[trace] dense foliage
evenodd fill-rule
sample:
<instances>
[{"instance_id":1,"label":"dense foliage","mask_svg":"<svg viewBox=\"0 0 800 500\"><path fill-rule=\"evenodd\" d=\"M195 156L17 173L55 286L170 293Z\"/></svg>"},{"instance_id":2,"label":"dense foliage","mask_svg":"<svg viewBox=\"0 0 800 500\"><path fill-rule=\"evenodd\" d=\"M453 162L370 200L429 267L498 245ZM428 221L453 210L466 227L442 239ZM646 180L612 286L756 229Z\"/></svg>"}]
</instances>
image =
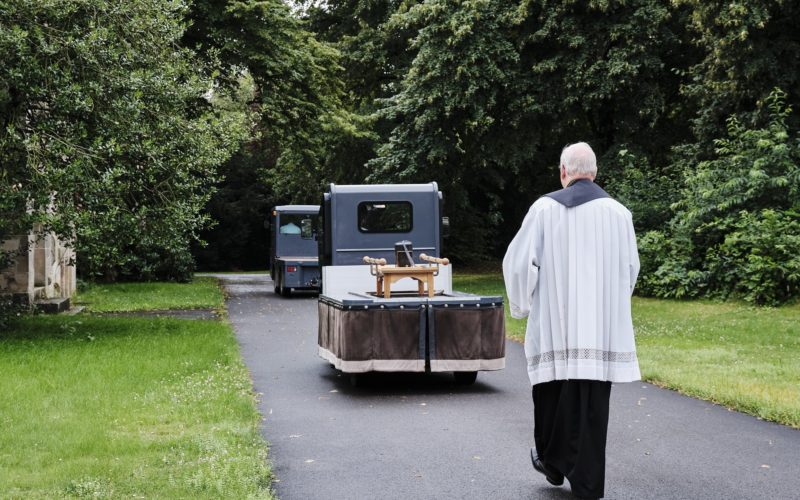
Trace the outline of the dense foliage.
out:
<instances>
[{"instance_id":1,"label":"dense foliage","mask_svg":"<svg viewBox=\"0 0 800 500\"><path fill-rule=\"evenodd\" d=\"M785 105L785 93L776 90L767 99L771 119L765 127L754 129L744 127L736 117L729 118L726 137L715 140L715 156L709 160L687 165L679 200L674 205L676 212L666 231L652 231L644 236L641 247L650 267L641 280L644 291L667 297L697 296L703 294L726 296L735 295L757 303L777 304L797 295L800 290L800 144L796 135L790 135L787 125L790 111Z\"/></svg>"},{"instance_id":2,"label":"dense foliage","mask_svg":"<svg viewBox=\"0 0 800 500\"><path fill-rule=\"evenodd\" d=\"M245 270L263 270L268 266L269 246L269 235L263 224L274 202L274 193L267 184L259 181L261 159L258 153L260 148L242 150L222 166L220 172L225 178L206 206L207 213L214 219L214 224L199 234L205 244L195 244L193 251L199 269L210 271Z\"/></svg>"},{"instance_id":3,"label":"dense foliage","mask_svg":"<svg viewBox=\"0 0 800 500\"><path fill-rule=\"evenodd\" d=\"M800 251L792 234L796 207L776 201L793 195L781 179L798 166L795 154L785 152L779 167L763 172L776 191L753 196L745 186L752 171L741 166L765 156L778 160L750 135L770 134L777 148L796 149L798 117L787 110L800 104L800 37L794 27L800 16L795 2L756 0L723 4L689 0L667 3L655 0L483 1L428 0L421 2L333 0L306 13L319 35L337 44L347 70L354 109L372 120L375 139L366 179L373 181L438 181L444 190L455 231L447 251L462 262L499 257L534 198L558 187L555 165L562 145L579 140L589 141L601 157L598 182L632 209L641 240L644 269L642 292L667 296L734 295L758 302L779 302L797 295L793 255ZM753 198L735 209L736 218L713 230L698 213L715 213L741 196ZM725 171L734 180L714 197L700 183L700 174L713 176ZM751 224L775 230L771 237ZM768 97L775 87L785 92Z\"/></svg>"},{"instance_id":4,"label":"dense foliage","mask_svg":"<svg viewBox=\"0 0 800 500\"><path fill-rule=\"evenodd\" d=\"M367 134L356 117L343 107L344 90L339 63L339 52L313 35L282 0L247 0L223 2L204 0L195 0L187 16L191 23L181 43L195 50L206 62L217 88L237 92L243 81L252 83L252 94L239 93L256 117L256 126L246 143L221 169L225 177L205 209L218 223L200 235L209 245L195 245L193 253L203 269L264 269L267 264L267 240L262 224L270 207L285 201L316 202L326 182L346 178L345 172L335 172L354 144Z\"/></svg>"},{"instance_id":5,"label":"dense foliage","mask_svg":"<svg viewBox=\"0 0 800 500\"><path fill-rule=\"evenodd\" d=\"M720 137L729 116L737 114L746 124L754 124L763 120L768 111L767 97L775 87L788 91L787 102L795 106L800 102L800 31L797 26L800 15L800 3L786 0L749 0L733 2L709 2L701 0L681 0L691 14L687 28L695 46L700 49L700 58L692 65L685 69L688 77L682 87L682 95L691 99L695 113L692 123L699 147L709 152L713 149L713 139ZM800 121L800 116L790 116L787 121L795 131Z\"/></svg>"},{"instance_id":6,"label":"dense foliage","mask_svg":"<svg viewBox=\"0 0 800 500\"><path fill-rule=\"evenodd\" d=\"M179 47L186 5L179 1L135 0L120 3L101 0L74 0L59 2L32 2L11 0L0 3L0 52L4 59L0 72L0 162L4 166L0 189L0 236L27 232L34 222L41 222L45 230L53 230L77 246L82 275L106 279L126 278L189 278L193 265L187 248L207 219L202 210L217 178L216 167L234 152L249 130L247 112L214 107L207 96L213 83L203 75L202 66L191 51Z\"/></svg>"},{"instance_id":7,"label":"dense foliage","mask_svg":"<svg viewBox=\"0 0 800 500\"><path fill-rule=\"evenodd\" d=\"M449 243L450 249L463 261L486 256L495 240L500 199L497 195L502 188L503 172L511 166L504 152L509 150L503 134L508 128L504 89L513 84L512 72L519 58L509 34L510 11L498 8L499 3L482 0L463 2L446 0L418 4L390 21L391 25L420 25L419 32L412 45L416 55L396 94L384 100L377 115L388 122L396 124L386 140L378 149L376 158L369 163L372 172L367 180L389 182L421 182L436 180L445 195L446 209L454 226L461 228ZM465 228L481 230L466 232Z\"/></svg>"},{"instance_id":8,"label":"dense foliage","mask_svg":"<svg viewBox=\"0 0 800 500\"><path fill-rule=\"evenodd\" d=\"M695 0L336 0L287 3L277 0L167 2L87 0L36 3L0 0L0 46L6 62L0 70L0 111L3 117L0 237L39 221L67 236L75 232L83 274L101 277L184 277L193 264L186 250L212 216L218 225L201 233L210 245L195 244L193 254L207 268L259 268L266 238L261 225L271 204L317 202L326 183L439 182L454 229L446 251L454 259L465 263L500 257L532 200L558 186L556 165L562 145L584 139L593 145L600 159L599 183L633 210L643 256L642 292L666 296L739 296L755 302L777 303L797 296L796 181L800 93L800 6L784 0L746 0L724 3Z\"/></svg>"}]
</instances>

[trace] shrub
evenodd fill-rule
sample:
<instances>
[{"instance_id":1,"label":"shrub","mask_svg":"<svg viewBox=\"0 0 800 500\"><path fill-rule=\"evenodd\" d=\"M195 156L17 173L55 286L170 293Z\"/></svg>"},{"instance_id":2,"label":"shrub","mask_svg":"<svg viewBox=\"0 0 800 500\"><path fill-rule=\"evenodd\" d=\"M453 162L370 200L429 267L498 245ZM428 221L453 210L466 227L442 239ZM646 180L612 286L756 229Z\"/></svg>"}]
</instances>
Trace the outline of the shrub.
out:
<instances>
[{"instance_id":1,"label":"shrub","mask_svg":"<svg viewBox=\"0 0 800 500\"><path fill-rule=\"evenodd\" d=\"M766 209L755 213L742 211L722 244L711 249L708 254L709 279L714 283L714 288L724 294L732 294L759 304L776 305L795 297L800 291L800 214L793 211L782 212Z\"/></svg>"},{"instance_id":2,"label":"shrub","mask_svg":"<svg viewBox=\"0 0 800 500\"><path fill-rule=\"evenodd\" d=\"M664 297L689 297L703 295L722 297L739 297L758 304L778 304L798 296L800 275L800 163L800 144L790 133L786 124L791 110L784 103L785 93L775 90L768 99L770 113L768 124L760 128L747 128L734 118L728 119L728 137L716 140L715 158L684 166L684 182L679 201L671 206L676 212L663 232L649 232L640 238L642 270L639 292Z\"/></svg>"}]
</instances>

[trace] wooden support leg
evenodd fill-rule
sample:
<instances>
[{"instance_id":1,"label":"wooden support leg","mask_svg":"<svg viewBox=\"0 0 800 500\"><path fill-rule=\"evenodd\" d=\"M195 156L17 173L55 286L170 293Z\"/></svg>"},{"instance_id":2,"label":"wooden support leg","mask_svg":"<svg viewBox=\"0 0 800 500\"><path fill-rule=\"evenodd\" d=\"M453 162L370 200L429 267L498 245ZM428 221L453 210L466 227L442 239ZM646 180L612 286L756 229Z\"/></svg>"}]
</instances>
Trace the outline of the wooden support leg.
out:
<instances>
[{"instance_id":1,"label":"wooden support leg","mask_svg":"<svg viewBox=\"0 0 800 500\"><path fill-rule=\"evenodd\" d=\"M418 283L418 292L419 296L424 296L424 284L423 280L418 278L414 278Z\"/></svg>"},{"instance_id":2,"label":"wooden support leg","mask_svg":"<svg viewBox=\"0 0 800 500\"><path fill-rule=\"evenodd\" d=\"M426 278L427 279L428 295L429 297L433 297L435 293L434 286L434 278L432 274L428 274Z\"/></svg>"}]
</instances>

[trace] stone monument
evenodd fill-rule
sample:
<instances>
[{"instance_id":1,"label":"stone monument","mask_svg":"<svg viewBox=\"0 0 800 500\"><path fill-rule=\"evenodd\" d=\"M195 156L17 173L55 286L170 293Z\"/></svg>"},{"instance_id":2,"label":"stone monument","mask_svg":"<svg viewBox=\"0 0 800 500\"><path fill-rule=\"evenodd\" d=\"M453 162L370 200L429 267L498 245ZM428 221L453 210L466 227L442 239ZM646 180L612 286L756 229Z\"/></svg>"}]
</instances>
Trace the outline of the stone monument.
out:
<instances>
[{"instance_id":1,"label":"stone monument","mask_svg":"<svg viewBox=\"0 0 800 500\"><path fill-rule=\"evenodd\" d=\"M11 254L12 264L5 269L0 270L0 294L10 294L17 302L33 307L37 307L47 312L58 312L69 308L70 299L75 291L76 283L75 253L72 247L65 244L53 233L43 232L37 227L30 234L14 237L0 244L2 250Z\"/></svg>"}]
</instances>

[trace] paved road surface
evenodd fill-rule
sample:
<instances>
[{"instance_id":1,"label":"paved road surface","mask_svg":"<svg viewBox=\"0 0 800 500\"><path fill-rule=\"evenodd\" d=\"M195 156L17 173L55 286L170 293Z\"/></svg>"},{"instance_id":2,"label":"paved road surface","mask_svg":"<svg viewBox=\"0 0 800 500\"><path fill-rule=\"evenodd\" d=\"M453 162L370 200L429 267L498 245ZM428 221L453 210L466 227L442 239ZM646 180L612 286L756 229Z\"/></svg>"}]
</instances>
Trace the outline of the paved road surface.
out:
<instances>
[{"instance_id":1,"label":"paved road surface","mask_svg":"<svg viewBox=\"0 0 800 500\"><path fill-rule=\"evenodd\" d=\"M275 489L281 500L396 499L572 499L568 487L553 487L532 470L528 455L532 440L532 407L522 345L508 342L506 370L480 373L473 387L454 386L451 375L380 374L367 379L364 387L352 388L348 380L316 355L317 316L315 296L283 298L274 294L268 277L255 275L222 276L229 294L229 314L257 392L262 393L263 435L271 445L270 454L276 479ZM769 423L642 383L614 385L608 437L606 499L800 499L800 431Z\"/></svg>"}]
</instances>

